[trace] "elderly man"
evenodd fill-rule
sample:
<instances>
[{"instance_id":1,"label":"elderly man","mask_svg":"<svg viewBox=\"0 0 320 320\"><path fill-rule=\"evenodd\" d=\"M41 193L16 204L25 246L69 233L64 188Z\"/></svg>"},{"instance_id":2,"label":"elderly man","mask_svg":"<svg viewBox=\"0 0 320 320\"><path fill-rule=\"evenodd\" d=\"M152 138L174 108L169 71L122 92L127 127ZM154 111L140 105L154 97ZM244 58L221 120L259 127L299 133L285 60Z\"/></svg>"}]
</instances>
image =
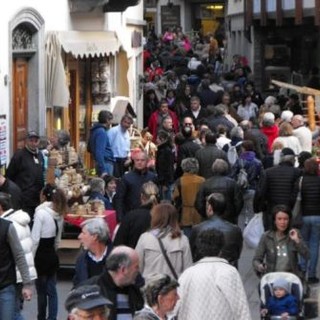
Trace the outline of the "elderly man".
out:
<instances>
[{"instance_id":1,"label":"elderly man","mask_svg":"<svg viewBox=\"0 0 320 320\"><path fill-rule=\"evenodd\" d=\"M147 166L148 160L147 154L141 151L135 154L133 161L134 161L134 166L133 170L128 173L122 178L120 183L118 186L116 194L114 198L114 207L117 213L117 218L118 222L121 222L122 218L125 214L131 210L136 209L141 205L140 199L141 189L142 185L147 182L151 181L155 182L156 178L155 173L149 171Z\"/></svg>"},{"instance_id":2,"label":"elderly man","mask_svg":"<svg viewBox=\"0 0 320 320\"><path fill-rule=\"evenodd\" d=\"M227 260L220 254L223 250L224 246L224 234L217 228L210 228L201 231L196 240L196 244L200 260L192 266L185 270L179 279L180 286L178 290L181 302L178 310L179 319L187 320L202 319L218 320L227 319L250 320L251 317L247 299L239 273L235 268L228 264Z\"/></svg>"},{"instance_id":3,"label":"elderly man","mask_svg":"<svg viewBox=\"0 0 320 320\"><path fill-rule=\"evenodd\" d=\"M243 196L241 190L234 179L233 179L228 176L229 172L229 165L225 160L221 159L216 159L213 164L212 167L213 176L204 182L201 186L196 198L195 206L199 213L204 217L206 217L206 198L212 193L217 192L221 193L225 196L227 205L224 213L224 218L230 222L237 224L238 217L243 207Z\"/></svg>"},{"instance_id":4,"label":"elderly man","mask_svg":"<svg viewBox=\"0 0 320 320\"><path fill-rule=\"evenodd\" d=\"M101 275L90 279L86 281L86 284L96 284L99 286L103 296L109 299L113 304L110 311L110 320L132 319L134 312L143 308L144 302L140 289L136 284L136 280L139 273L139 258L137 252L132 248L124 246L119 246L114 248L106 260L105 269Z\"/></svg>"},{"instance_id":5,"label":"elderly man","mask_svg":"<svg viewBox=\"0 0 320 320\"><path fill-rule=\"evenodd\" d=\"M83 246L84 250L78 258L75 267L75 274L73 280L74 287L80 283L94 276L99 275L103 272L105 264L106 259L110 252L112 247L109 235L109 230L108 226L102 218L94 218L84 221L81 225L82 230L78 238L82 246Z\"/></svg>"},{"instance_id":6,"label":"elderly man","mask_svg":"<svg viewBox=\"0 0 320 320\"><path fill-rule=\"evenodd\" d=\"M213 193L208 196L206 203L206 213L208 218L209 219L195 226L192 230L190 240L190 244L193 257L194 261L199 260L199 251L196 243L198 235L204 230L212 229L216 229L222 231L224 235L225 239L225 243L222 249L221 253L221 257L222 257L229 261L232 265L237 266L237 262L240 257L241 252L242 248L242 232L240 228L236 225L230 223L222 218L223 214L226 209L226 199L223 194L219 193Z\"/></svg>"},{"instance_id":7,"label":"elderly man","mask_svg":"<svg viewBox=\"0 0 320 320\"><path fill-rule=\"evenodd\" d=\"M302 151L312 152L312 133L309 128L305 126L303 116L299 114L298 115L294 115L291 121L291 123L294 129L293 131L293 135L297 137L300 143Z\"/></svg>"},{"instance_id":8,"label":"elderly man","mask_svg":"<svg viewBox=\"0 0 320 320\"><path fill-rule=\"evenodd\" d=\"M183 115L184 119L186 117L192 118L193 122L196 128L200 123L200 120L205 118L209 115L208 114L207 110L203 107L201 106L200 102L200 98L196 96L192 96L190 100L190 110L187 110ZM213 94L214 94L212 91L210 92Z\"/></svg>"},{"instance_id":9,"label":"elderly man","mask_svg":"<svg viewBox=\"0 0 320 320\"><path fill-rule=\"evenodd\" d=\"M69 293L65 302L65 307L68 312L68 319L71 320L94 319L97 320L109 320L109 311L108 307L113 304L101 294L98 285L85 285L77 288L73 290Z\"/></svg>"},{"instance_id":10,"label":"elderly man","mask_svg":"<svg viewBox=\"0 0 320 320\"><path fill-rule=\"evenodd\" d=\"M38 149L40 141L40 136L34 131L29 131L26 137L25 147L16 151L12 158L6 171L6 177L13 181L20 187L22 194L22 209L28 213L33 220L35 208L40 204L40 192L44 185L44 159L42 153Z\"/></svg>"}]
</instances>

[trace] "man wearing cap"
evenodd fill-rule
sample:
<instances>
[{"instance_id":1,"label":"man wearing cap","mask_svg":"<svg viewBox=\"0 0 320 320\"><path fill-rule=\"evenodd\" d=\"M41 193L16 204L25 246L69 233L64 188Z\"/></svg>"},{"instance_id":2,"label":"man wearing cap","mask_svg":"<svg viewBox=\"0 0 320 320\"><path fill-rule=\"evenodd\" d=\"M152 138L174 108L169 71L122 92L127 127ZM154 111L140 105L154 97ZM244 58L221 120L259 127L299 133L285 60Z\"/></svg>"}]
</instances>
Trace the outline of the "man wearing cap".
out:
<instances>
[{"instance_id":1,"label":"man wearing cap","mask_svg":"<svg viewBox=\"0 0 320 320\"><path fill-rule=\"evenodd\" d=\"M99 286L103 296L109 299L112 303L112 307L110 307L110 320L132 319L135 312L143 308L144 302L140 288L137 284L137 279L139 272L139 258L137 252L132 248L125 246L117 246L112 251L106 260L105 269L101 275L88 279L84 284L95 284Z\"/></svg>"},{"instance_id":2,"label":"man wearing cap","mask_svg":"<svg viewBox=\"0 0 320 320\"><path fill-rule=\"evenodd\" d=\"M25 147L16 151L12 157L6 172L6 177L13 181L20 187L22 194L22 209L28 213L32 220L35 209L40 203L40 193L44 185L44 159L42 153L37 149L40 142L40 136L34 131L29 131L25 140Z\"/></svg>"},{"instance_id":3,"label":"man wearing cap","mask_svg":"<svg viewBox=\"0 0 320 320\"><path fill-rule=\"evenodd\" d=\"M293 208L297 194L294 190L294 186L301 173L300 169L294 167L295 161L295 155L292 149L288 148L284 148L281 152L279 165L269 168L265 172L265 174L260 181L260 183L255 195L254 202L255 212L263 211L263 214L265 230L269 230L273 224L271 212L273 207L280 204L290 206L288 207Z\"/></svg>"},{"instance_id":4,"label":"man wearing cap","mask_svg":"<svg viewBox=\"0 0 320 320\"><path fill-rule=\"evenodd\" d=\"M98 285L83 285L73 290L69 293L65 302L65 307L68 312L68 320L94 319L97 320L105 320L109 319L109 311L108 307L113 304L101 294Z\"/></svg>"}]
</instances>

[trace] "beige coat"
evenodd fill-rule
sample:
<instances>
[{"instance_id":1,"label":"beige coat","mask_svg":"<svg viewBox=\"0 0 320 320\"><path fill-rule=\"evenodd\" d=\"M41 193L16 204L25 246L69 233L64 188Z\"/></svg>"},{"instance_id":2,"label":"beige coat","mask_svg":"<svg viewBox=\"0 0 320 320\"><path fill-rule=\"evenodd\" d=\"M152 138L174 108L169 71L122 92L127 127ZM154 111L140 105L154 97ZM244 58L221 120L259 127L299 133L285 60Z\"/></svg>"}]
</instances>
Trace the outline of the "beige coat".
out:
<instances>
[{"instance_id":1,"label":"beige coat","mask_svg":"<svg viewBox=\"0 0 320 320\"><path fill-rule=\"evenodd\" d=\"M149 276L156 273L162 273L167 274L173 277L160 248L159 242L154 234L155 233L152 229L151 231L143 233L140 237L136 247L139 256L140 270L143 276L147 278ZM186 236L182 234L179 238L172 239L169 232L162 240L168 256L178 276L187 268L192 265L192 257L189 242Z\"/></svg>"}]
</instances>

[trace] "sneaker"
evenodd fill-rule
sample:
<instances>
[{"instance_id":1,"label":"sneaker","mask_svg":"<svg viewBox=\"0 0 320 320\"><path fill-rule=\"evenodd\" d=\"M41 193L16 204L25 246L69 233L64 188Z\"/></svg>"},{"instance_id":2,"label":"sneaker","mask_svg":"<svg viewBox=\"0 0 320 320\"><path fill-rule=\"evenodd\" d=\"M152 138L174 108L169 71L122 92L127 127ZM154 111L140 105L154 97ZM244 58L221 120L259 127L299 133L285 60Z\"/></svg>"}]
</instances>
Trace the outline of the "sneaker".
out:
<instances>
[{"instance_id":1,"label":"sneaker","mask_svg":"<svg viewBox=\"0 0 320 320\"><path fill-rule=\"evenodd\" d=\"M319 278L315 277L309 277L308 279L308 283L311 284L315 284L319 283Z\"/></svg>"}]
</instances>

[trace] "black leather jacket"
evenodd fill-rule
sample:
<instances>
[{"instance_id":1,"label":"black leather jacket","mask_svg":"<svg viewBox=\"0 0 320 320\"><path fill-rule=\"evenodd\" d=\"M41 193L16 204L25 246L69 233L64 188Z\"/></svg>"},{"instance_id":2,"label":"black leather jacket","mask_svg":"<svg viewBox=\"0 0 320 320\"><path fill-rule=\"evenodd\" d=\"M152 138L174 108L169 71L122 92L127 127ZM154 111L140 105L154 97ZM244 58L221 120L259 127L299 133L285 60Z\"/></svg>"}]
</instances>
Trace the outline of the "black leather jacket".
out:
<instances>
[{"instance_id":1,"label":"black leather jacket","mask_svg":"<svg viewBox=\"0 0 320 320\"><path fill-rule=\"evenodd\" d=\"M207 220L195 226L192 231L190 238L190 245L194 263L195 262L198 261L196 242L197 237L201 231L207 230L214 229L220 230L224 235L225 239L225 244L222 249L220 257L225 258L231 265L236 265L241 253L242 249L243 239L241 229L237 226L225 220L218 216L214 215Z\"/></svg>"}]
</instances>

